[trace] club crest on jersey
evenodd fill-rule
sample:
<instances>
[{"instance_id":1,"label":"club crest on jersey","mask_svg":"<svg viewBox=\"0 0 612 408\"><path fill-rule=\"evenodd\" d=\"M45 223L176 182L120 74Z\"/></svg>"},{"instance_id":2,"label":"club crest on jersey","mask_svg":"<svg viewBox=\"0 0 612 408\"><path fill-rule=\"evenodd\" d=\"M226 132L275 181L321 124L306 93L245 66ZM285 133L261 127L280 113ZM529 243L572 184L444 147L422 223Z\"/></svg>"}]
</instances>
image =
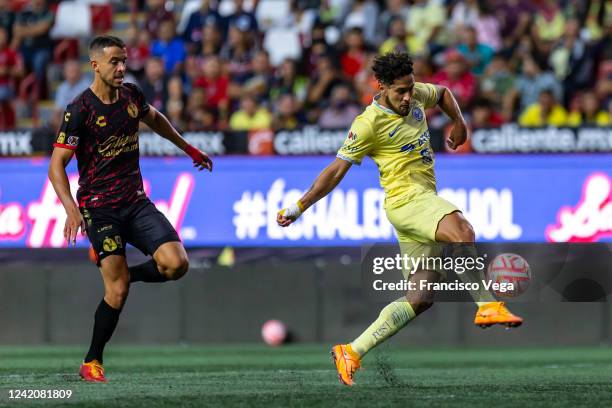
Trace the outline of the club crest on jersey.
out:
<instances>
[{"instance_id":1,"label":"club crest on jersey","mask_svg":"<svg viewBox=\"0 0 612 408\"><path fill-rule=\"evenodd\" d=\"M67 122L69 121L71 114L70 112L66 112L64 116L64 121Z\"/></svg>"},{"instance_id":2,"label":"club crest on jersey","mask_svg":"<svg viewBox=\"0 0 612 408\"><path fill-rule=\"evenodd\" d=\"M64 144L66 135L65 132L60 132L57 139L57 143L62 144Z\"/></svg>"},{"instance_id":3,"label":"club crest on jersey","mask_svg":"<svg viewBox=\"0 0 612 408\"><path fill-rule=\"evenodd\" d=\"M127 111L130 117L135 118L138 116L138 109L134 103L130 102L127 107Z\"/></svg>"},{"instance_id":4,"label":"club crest on jersey","mask_svg":"<svg viewBox=\"0 0 612 408\"><path fill-rule=\"evenodd\" d=\"M107 124L105 116L99 116L96 121L96 125L100 127L105 127Z\"/></svg>"},{"instance_id":5,"label":"club crest on jersey","mask_svg":"<svg viewBox=\"0 0 612 408\"><path fill-rule=\"evenodd\" d=\"M349 131L349 133L347 137L349 140L354 141L357 139L357 134L352 132L353 131Z\"/></svg>"},{"instance_id":6,"label":"club crest on jersey","mask_svg":"<svg viewBox=\"0 0 612 408\"><path fill-rule=\"evenodd\" d=\"M412 112L414 119L418 121L422 121L424 117L423 111L420 108L416 107L414 108L413 108Z\"/></svg>"}]
</instances>

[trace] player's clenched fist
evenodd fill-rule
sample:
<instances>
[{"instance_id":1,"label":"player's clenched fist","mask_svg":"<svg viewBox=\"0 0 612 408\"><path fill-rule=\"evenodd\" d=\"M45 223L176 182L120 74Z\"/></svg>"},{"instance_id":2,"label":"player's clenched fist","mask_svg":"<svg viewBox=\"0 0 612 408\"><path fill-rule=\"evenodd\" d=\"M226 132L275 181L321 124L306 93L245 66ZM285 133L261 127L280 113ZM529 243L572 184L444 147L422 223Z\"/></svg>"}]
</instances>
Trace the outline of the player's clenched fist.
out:
<instances>
[{"instance_id":1,"label":"player's clenched fist","mask_svg":"<svg viewBox=\"0 0 612 408\"><path fill-rule=\"evenodd\" d=\"M294 222L304 211L304 207L300 201L290 206L282 209L278 212L277 217L277 221L278 225L284 227L288 226Z\"/></svg>"}]
</instances>

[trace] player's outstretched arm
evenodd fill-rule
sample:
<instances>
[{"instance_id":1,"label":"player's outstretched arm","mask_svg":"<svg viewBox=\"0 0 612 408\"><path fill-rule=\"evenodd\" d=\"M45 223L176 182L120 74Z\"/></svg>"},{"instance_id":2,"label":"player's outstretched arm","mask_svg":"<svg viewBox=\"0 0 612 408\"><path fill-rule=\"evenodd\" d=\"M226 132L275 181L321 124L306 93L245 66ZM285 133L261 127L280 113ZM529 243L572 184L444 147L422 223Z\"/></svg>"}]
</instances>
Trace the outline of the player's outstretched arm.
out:
<instances>
[{"instance_id":1,"label":"player's outstretched arm","mask_svg":"<svg viewBox=\"0 0 612 408\"><path fill-rule=\"evenodd\" d=\"M350 162L337 157L333 162L324 169L315 180L311 187L298 202L289 207L279 210L277 217L277 222L280 226L284 227L288 226L296 220L304 211L333 190L343 178L351 166Z\"/></svg>"},{"instance_id":2,"label":"player's outstretched arm","mask_svg":"<svg viewBox=\"0 0 612 408\"><path fill-rule=\"evenodd\" d=\"M458 104L452 93L447 87L437 86L437 90L439 95L439 100L438 104L440 108L453 122L453 127L447 141L447 145L454 150L465 142L467 138L467 127Z\"/></svg>"},{"instance_id":3,"label":"player's outstretched arm","mask_svg":"<svg viewBox=\"0 0 612 408\"><path fill-rule=\"evenodd\" d=\"M191 157L194 163L194 167L198 167L200 171L205 168L212 172L213 163L207 154L201 151L188 143L177 131L163 114L156 110L153 106L149 105L149 111L141 120L153 131L171 142Z\"/></svg>"},{"instance_id":4,"label":"player's outstretched arm","mask_svg":"<svg viewBox=\"0 0 612 408\"><path fill-rule=\"evenodd\" d=\"M65 169L72 157L74 152L69 149L55 147L52 154L48 171L48 176L51 183L66 212L67 216L64 229L64 237L69 244L76 244L76 237L80 228L82 234L85 234L85 224L82 216L71 194L69 181Z\"/></svg>"}]
</instances>

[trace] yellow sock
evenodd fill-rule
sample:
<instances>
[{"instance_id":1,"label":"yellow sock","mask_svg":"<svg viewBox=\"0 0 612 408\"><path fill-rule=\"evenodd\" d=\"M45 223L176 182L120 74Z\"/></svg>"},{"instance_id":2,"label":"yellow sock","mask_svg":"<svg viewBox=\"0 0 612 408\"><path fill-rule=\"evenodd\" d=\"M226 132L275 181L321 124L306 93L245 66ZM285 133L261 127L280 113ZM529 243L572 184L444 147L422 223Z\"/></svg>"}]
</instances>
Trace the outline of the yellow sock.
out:
<instances>
[{"instance_id":1,"label":"yellow sock","mask_svg":"<svg viewBox=\"0 0 612 408\"><path fill-rule=\"evenodd\" d=\"M404 298L400 298L383 308L378 318L356 339L350 344L352 351L362 357L371 349L381 343L395 334L417 315L415 313L409 302Z\"/></svg>"}]
</instances>

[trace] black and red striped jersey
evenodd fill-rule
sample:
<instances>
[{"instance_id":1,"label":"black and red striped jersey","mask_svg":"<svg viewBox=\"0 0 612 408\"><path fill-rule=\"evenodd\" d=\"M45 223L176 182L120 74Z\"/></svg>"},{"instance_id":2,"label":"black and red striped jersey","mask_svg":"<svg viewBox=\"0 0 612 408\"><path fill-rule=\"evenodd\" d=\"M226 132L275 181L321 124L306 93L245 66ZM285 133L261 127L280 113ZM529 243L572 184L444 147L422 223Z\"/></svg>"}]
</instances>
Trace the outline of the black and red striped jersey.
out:
<instances>
[{"instance_id":1,"label":"black and red striped jersey","mask_svg":"<svg viewBox=\"0 0 612 408\"><path fill-rule=\"evenodd\" d=\"M139 121L149 112L149 106L140 88L136 84L126 83L119 89L119 99L111 104L104 104L89 87L68 105L64 114L63 121L53 147L75 150L79 174L79 188L77 194L77 200L80 207L91 208L107 207L116 208L133 203L145 197L139 163L139 143L138 139Z\"/></svg>"}]
</instances>

